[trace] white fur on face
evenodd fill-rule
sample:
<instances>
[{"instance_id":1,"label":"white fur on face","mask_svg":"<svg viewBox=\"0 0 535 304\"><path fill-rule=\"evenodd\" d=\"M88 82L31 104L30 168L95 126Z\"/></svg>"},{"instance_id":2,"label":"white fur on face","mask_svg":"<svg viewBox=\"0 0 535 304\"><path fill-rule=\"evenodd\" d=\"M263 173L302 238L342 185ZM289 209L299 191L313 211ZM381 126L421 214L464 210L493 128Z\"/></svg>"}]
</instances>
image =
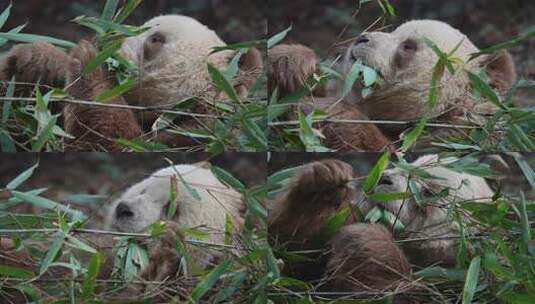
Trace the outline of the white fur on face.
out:
<instances>
[{"instance_id":1,"label":"white fur on face","mask_svg":"<svg viewBox=\"0 0 535 304\"><path fill-rule=\"evenodd\" d=\"M350 49L353 60L361 60L366 64L377 69L389 82L406 81L411 78L418 77L420 71L430 70L433 65L437 62L438 58L434 51L425 43L424 38L427 38L432 41L444 52L448 53L454 50L457 45L460 44L454 55L466 61L471 53L475 53L479 50L466 36L456 29L443 22L432 20L417 20L404 23L391 33L377 32L364 33L370 42L357 44ZM400 66L396 64L396 56L398 56L404 51L405 42L415 43L411 46L416 47L414 59L405 65Z\"/></svg>"},{"instance_id":2,"label":"white fur on face","mask_svg":"<svg viewBox=\"0 0 535 304\"><path fill-rule=\"evenodd\" d=\"M172 105L186 98L205 95L210 90L211 82L207 69L207 63L210 63L219 69L224 70L233 53L232 51L226 51L210 54L213 47L226 45L214 31L190 17L178 15L167 15L154 18L143 25L151 29L137 36L128 38L122 46L121 54L140 68L141 74L141 81L139 87L130 92L127 97L129 103L150 106ZM155 57L147 61L144 57L144 46L154 33L161 33L165 38L165 42Z\"/></svg>"},{"instance_id":3,"label":"white fur on face","mask_svg":"<svg viewBox=\"0 0 535 304\"><path fill-rule=\"evenodd\" d=\"M395 216L399 212L398 220L406 227L403 234L407 239L432 238L436 239L407 243L404 247L424 260L414 260L414 263L425 266L435 263L445 263L449 265L454 265L457 253L456 249L457 243L456 239L440 238L442 237L459 236L458 226L451 211L454 203L469 201L475 201L481 203L489 202L494 193L483 178L453 171L443 166L436 155L430 155L419 158L410 165L419 168L423 168L435 178L430 178L423 181L416 181L417 190L423 194L423 200L439 193L445 189L449 189L449 195L445 198L431 202L424 206L419 206L414 198L389 202L365 202L360 206L364 214L376 206L392 212ZM409 180L406 172L398 167L384 171L384 177L376 188L376 192L383 193L409 192L408 184ZM465 233L475 232L475 229L466 229ZM470 215L465 214L461 215L464 219Z\"/></svg>"},{"instance_id":4,"label":"white fur on face","mask_svg":"<svg viewBox=\"0 0 535 304\"><path fill-rule=\"evenodd\" d=\"M449 196L431 204L427 207L419 206L414 198L383 203L379 202L366 202L361 206L365 213L375 206L379 206L395 214L399 214L399 221L405 225L407 230L412 231L416 234L434 234L441 235L452 229L453 221L449 212L452 202L471 201L488 201L494 194L484 179L476 176L453 171L441 165L437 155L430 155L419 158L410 165L423 168L435 178L430 178L423 181L415 179L417 188L423 195L435 195L449 188ZM396 193L409 191L408 184L409 180L407 172L399 168L393 168L384 171L382 180L376 188L375 193Z\"/></svg>"},{"instance_id":5,"label":"white fur on face","mask_svg":"<svg viewBox=\"0 0 535 304\"><path fill-rule=\"evenodd\" d=\"M193 165L178 165L157 171L149 177L126 190L111 206L111 212L109 213L108 224L112 229L128 232L145 232L150 225L165 218L170 196L172 176L176 176L177 172L184 180L199 196L200 200L194 197L179 177L176 177L177 187L177 214L173 220L185 228L205 227L206 230L215 232L212 240L216 242L222 240L221 235L224 231L226 214L232 216L236 223L240 222L240 212L243 203L240 194L221 183L210 170ZM128 216L121 216L120 212L121 208L129 211Z\"/></svg>"}]
</instances>

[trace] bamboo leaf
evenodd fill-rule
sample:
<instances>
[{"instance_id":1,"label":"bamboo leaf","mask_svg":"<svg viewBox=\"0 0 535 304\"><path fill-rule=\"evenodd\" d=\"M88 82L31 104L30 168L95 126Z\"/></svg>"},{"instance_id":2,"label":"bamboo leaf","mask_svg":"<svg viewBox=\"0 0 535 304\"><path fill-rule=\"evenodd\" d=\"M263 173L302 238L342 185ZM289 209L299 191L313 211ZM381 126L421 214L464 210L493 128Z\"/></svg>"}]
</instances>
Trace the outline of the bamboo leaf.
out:
<instances>
[{"instance_id":1,"label":"bamboo leaf","mask_svg":"<svg viewBox=\"0 0 535 304\"><path fill-rule=\"evenodd\" d=\"M212 81L217 88L221 91L225 93L231 100L236 102L239 103L241 102L234 88L221 72L211 64L209 62L208 64L208 69L209 73L211 76Z\"/></svg>"},{"instance_id":2,"label":"bamboo leaf","mask_svg":"<svg viewBox=\"0 0 535 304\"><path fill-rule=\"evenodd\" d=\"M242 121L243 127L243 131L247 134L249 139L255 144L255 151L267 151L268 147L267 139L265 134L259 126L250 119L244 118Z\"/></svg>"},{"instance_id":3,"label":"bamboo leaf","mask_svg":"<svg viewBox=\"0 0 535 304\"><path fill-rule=\"evenodd\" d=\"M175 175L172 175L170 179L170 194L169 205L167 211L167 217L168 219L172 219L176 213L177 207L177 199L178 195L177 186L177 179Z\"/></svg>"},{"instance_id":4,"label":"bamboo leaf","mask_svg":"<svg viewBox=\"0 0 535 304\"><path fill-rule=\"evenodd\" d=\"M231 260L226 260L211 271L208 274L204 279L199 282L191 294L191 300L194 302L199 302L202 297L211 289L220 278L224 274L229 270L232 265Z\"/></svg>"},{"instance_id":5,"label":"bamboo leaf","mask_svg":"<svg viewBox=\"0 0 535 304\"><path fill-rule=\"evenodd\" d=\"M0 277L28 279L35 277L35 273L26 269L14 267L12 267L4 265L0 265Z\"/></svg>"},{"instance_id":6,"label":"bamboo leaf","mask_svg":"<svg viewBox=\"0 0 535 304\"><path fill-rule=\"evenodd\" d=\"M415 128L408 133L403 139L401 150L405 152L412 147L422 133L427 123L427 119L426 118L422 118Z\"/></svg>"},{"instance_id":7,"label":"bamboo leaf","mask_svg":"<svg viewBox=\"0 0 535 304\"><path fill-rule=\"evenodd\" d=\"M43 42L47 42L59 46L69 48L76 46L76 44L71 42L55 38L44 36L31 34L19 33L13 33L9 32L7 33L0 33L0 39L5 39L11 41L22 42L26 43Z\"/></svg>"},{"instance_id":8,"label":"bamboo leaf","mask_svg":"<svg viewBox=\"0 0 535 304\"><path fill-rule=\"evenodd\" d=\"M14 190L27 180L29 178L33 175L33 173L38 166L40 164L37 162L36 164L22 172L17 177L7 184L6 188L10 190Z\"/></svg>"},{"instance_id":9,"label":"bamboo leaf","mask_svg":"<svg viewBox=\"0 0 535 304\"><path fill-rule=\"evenodd\" d=\"M367 200L375 202L388 202L392 201L399 200L407 199L412 197L412 194L408 192L396 192L392 193L375 193L367 195Z\"/></svg>"},{"instance_id":10,"label":"bamboo leaf","mask_svg":"<svg viewBox=\"0 0 535 304\"><path fill-rule=\"evenodd\" d=\"M363 189L365 193L371 193L378 183L384 171L387 167L389 163L390 156L390 152L385 152L380 158L371 171L368 175L366 179L363 184Z\"/></svg>"},{"instance_id":11,"label":"bamboo leaf","mask_svg":"<svg viewBox=\"0 0 535 304\"><path fill-rule=\"evenodd\" d=\"M281 32L280 32L268 39L267 44L267 48L270 49L274 46L280 42L287 36L288 32L292 30L292 26L289 26L289 27Z\"/></svg>"},{"instance_id":12,"label":"bamboo leaf","mask_svg":"<svg viewBox=\"0 0 535 304\"><path fill-rule=\"evenodd\" d=\"M462 302L464 304L471 304L475 294L478 283L479 277L480 265L481 259L478 255L477 257L473 258L468 269L466 277L463 291Z\"/></svg>"},{"instance_id":13,"label":"bamboo leaf","mask_svg":"<svg viewBox=\"0 0 535 304\"><path fill-rule=\"evenodd\" d=\"M103 50L92 60L85 66L82 73L83 75L87 75L89 74L102 64L118 50L121 48L123 42L122 38L121 40L118 40L111 43Z\"/></svg>"},{"instance_id":14,"label":"bamboo leaf","mask_svg":"<svg viewBox=\"0 0 535 304\"><path fill-rule=\"evenodd\" d=\"M83 281L82 288L82 292L81 297L86 300L90 299L94 293L96 280L98 276L99 271L103 261L103 256L99 253L95 253L92 257L89 264L88 269Z\"/></svg>"},{"instance_id":15,"label":"bamboo leaf","mask_svg":"<svg viewBox=\"0 0 535 304\"><path fill-rule=\"evenodd\" d=\"M114 21L120 24L124 22L130 15L139 5L144 0L128 0L128 1L119 11Z\"/></svg>"},{"instance_id":16,"label":"bamboo leaf","mask_svg":"<svg viewBox=\"0 0 535 304\"><path fill-rule=\"evenodd\" d=\"M245 186L242 182L235 178L232 174L225 170L221 168L216 166L212 166L211 169L212 173L221 181L228 186L234 189L236 189L240 191L244 191L245 190Z\"/></svg>"},{"instance_id":17,"label":"bamboo leaf","mask_svg":"<svg viewBox=\"0 0 535 304\"><path fill-rule=\"evenodd\" d=\"M490 54L503 49L508 49L514 47L535 36L535 26L532 26L518 36L510 40L479 51L479 52L472 54L471 55L469 60L472 60L482 55L486 54Z\"/></svg>"},{"instance_id":18,"label":"bamboo leaf","mask_svg":"<svg viewBox=\"0 0 535 304\"><path fill-rule=\"evenodd\" d=\"M467 71L469 78L470 79L475 90L479 92L482 96L486 97L490 101L501 109L503 110L507 110L507 107L503 104L498 96L494 90L485 82L478 76L475 74L468 71Z\"/></svg>"},{"instance_id":19,"label":"bamboo leaf","mask_svg":"<svg viewBox=\"0 0 535 304\"><path fill-rule=\"evenodd\" d=\"M116 11L118 6L119 0L107 0L101 16L101 19L107 21L111 21Z\"/></svg>"},{"instance_id":20,"label":"bamboo leaf","mask_svg":"<svg viewBox=\"0 0 535 304\"><path fill-rule=\"evenodd\" d=\"M112 99L118 96L122 95L130 90L135 86L136 86L137 82L135 79L129 79L123 83L122 84L111 89L103 92L99 95L96 97L95 101L103 103L105 103L111 99Z\"/></svg>"},{"instance_id":21,"label":"bamboo leaf","mask_svg":"<svg viewBox=\"0 0 535 304\"><path fill-rule=\"evenodd\" d=\"M347 96L351 91L355 82L356 82L359 77L361 72L362 72L363 66L359 61L356 61L352 66L349 72L346 76L343 87L342 96Z\"/></svg>"},{"instance_id":22,"label":"bamboo leaf","mask_svg":"<svg viewBox=\"0 0 535 304\"><path fill-rule=\"evenodd\" d=\"M65 238L65 234L63 231L59 230L54 235L53 241L52 242L44 258L42 259L39 272L41 275L45 273L57 256L63 245Z\"/></svg>"}]
</instances>

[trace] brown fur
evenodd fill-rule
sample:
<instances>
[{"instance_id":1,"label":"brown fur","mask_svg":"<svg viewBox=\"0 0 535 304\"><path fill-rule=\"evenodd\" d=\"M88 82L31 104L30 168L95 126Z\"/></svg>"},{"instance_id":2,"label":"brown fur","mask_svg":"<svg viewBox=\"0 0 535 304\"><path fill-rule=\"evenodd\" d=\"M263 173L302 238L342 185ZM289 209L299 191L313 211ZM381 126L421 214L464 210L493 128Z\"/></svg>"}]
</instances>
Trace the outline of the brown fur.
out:
<instances>
[{"instance_id":1,"label":"brown fur","mask_svg":"<svg viewBox=\"0 0 535 304\"><path fill-rule=\"evenodd\" d=\"M269 87L270 93L277 86L283 96L292 93L304 85L305 81L317 71L318 58L312 50L302 45L283 45L276 46L269 51ZM340 152L355 151L383 151L391 148L391 141L373 124L363 124L343 123L325 122L320 125L325 137L324 141L327 146ZM336 97L317 98L307 98L316 108L328 112L331 118L346 120L369 120L356 106L340 100ZM313 93L325 91L320 88ZM333 109L332 104L339 103Z\"/></svg>"},{"instance_id":2,"label":"brown fur","mask_svg":"<svg viewBox=\"0 0 535 304\"><path fill-rule=\"evenodd\" d=\"M291 182L288 192L278 199L269 214L269 221L268 232L272 243L282 245L288 250L313 250L322 249L327 246L327 241L320 236L320 228L325 225L330 217L334 215L342 206L346 206L354 191L349 185L353 171L351 166L341 161L335 160L324 160L306 165ZM313 254L308 257L313 260L285 265L285 272L307 279L316 278L323 273L326 260L323 254Z\"/></svg>"},{"instance_id":3,"label":"brown fur","mask_svg":"<svg viewBox=\"0 0 535 304\"><path fill-rule=\"evenodd\" d=\"M350 185L353 173L352 167L346 163L335 159L314 162L305 166L292 180L288 192L275 203L274 209L270 214L269 232L278 236L280 244L289 242L290 248L296 246L301 247L305 244L309 244L313 237L317 235L321 226L327 222L328 218L336 213L342 205L346 205L354 193Z\"/></svg>"},{"instance_id":4,"label":"brown fur","mask_svg":"<svg viewBox=\"0 0 535 304\"><path fill-rule=\"evenodd\" d=\"M21 82L28 83L31 88L37 83L54 87L64 87L65 81L66 73L72 60L72 58L62 50L48 43L40 42L31 44L22 44L14 46L9 53L4 57L0 63L0 80L9 80L14 76L17 82Z\"/></svg>"},{"instance_id":5,"label":"brown fur","mask_svg":"<svg viewBox=\"0 0 535 304\"><path fill-rule=\"evenodd\" d=\"M314 51L302 45L279 45L269 50L269 55L268 60L269 64L268 73L268 83L270 92L278 86L281 96L295 91L304 85L306 80L316 71L319 60Z\"/></svg>"},{"instance_id":6,"label":"brown fur","mask_svg":"<svg viewBox=\"0 0 535 304\"><path fill-rule=\"evenodd\" d=\"M39 83L44 86L61 88L67 85L67 92L77 100L92 101L100 94L116 85L112 74L99 67L88 75L82 75L83 68L97 55L98 51L93 45L83 40L68 54L62 50L48 43L21 44L14 47L0 62L0 80L9 81L14 76L17 82L26 82L31 84L26 87L26 95L33 91L33 83ZM121 146L116 143L117 138L130 140L140 138L143 134L143 129L149 129L158 116L156 112L135 113L130 109L107 107L87 106L70 103L62 108L64 129L76 139L66 141L66 151L92 151L97 150L110 151L121 151ZM235 90L244 97L261 72L263 67L261 54L257 49L253 48L243 55L239 63L239 71L235 80ZM187 147L197 145L198 141L181 135L167 133L152 136L153 139L172 148ZM199 122L193 118L180 118L179 127L187 128L199 128ZM144 48L149 60L159 53L158 43L152 43ZM108 101L107 104L128 105L125 99L120 96ZM208 113L212 110L205 106L198 106L198 113ZM209 125L211 121L202 120Z\"/></svg>"},{"instance_id":7,"label":"brown fur","mask_svg":"<svg viewBox=\"0 0 535 304\"><path fill-rule=\"evenodd\" d=\"M142 131L132 110L128 109L87 106L68 103L63 109L64 121L64 129L76 138L72 141L68 142L69 150L91 150L120 151L120 146L115 143L115 139L133 139L142 135ZM98 67L88 75L82 75L83 68L96 57L98 51L90 42L82 41L79 45L72 49L70 53L72 60L67 79L67 92L74 98L80 100L93 100L101 93L112 88L113 84L110 80L112 76L105 72L102 67ZM110 104L128 105L122 97L118 96L106 102Z\"/></svg>"},{"instance_id":8,"label":"brown fur","mask_svg":"<svg viewBox=\"0 0 535 304\"><path fill-rule=\"evenodd\" d=\"M351 185L353 174L352 167L343 161L328 159L305 165L289 184L288 189L274 204L269 216L269 236L272 244L282 246L288 251L321 250L330 247L330 251L306 256L310 260L289 262L282 270L287 274L303 280L315 281L322 278L323 284L321 288L328 291L377 293L387 291L403 292L411 272L409 264L403 252L394 242L391 234L385 227L374 224L356 224L353 215L348 219L343 227L331 237L323 235L321 230L331 217L343 208L347 207L356 194ZM396 303L403 303L401 298L396 297Z\"/></svg>"},{"instance_id":9,"label":"brown fur","mask_svg":"<svg viewBox=\"0 0 535 304\"><path fill-rule=\"evenodd\" d=\"M331 117L336 119L357 120L361 119L417 122L424 116L443 123L458 124L484 123L485 115L494 113L484 103L475 100L471 95L472 87L464 70L475 72L480 68L486 69L491 85L503 96L515 83L516 75L513 60L507 52L484 56L470 62L467 55L478 50L463 34L441 22L427 20L406 22L392 33L372 32L365 34L353 45L348 48L342 68L346 70L357 60L362 60L377 70L381 77L379 87L368 97L360 98L360 92L354 91L340 101L340 88L336 89L336 85L331 88L315 89L312 99L325 96L316 92L323 92L334 101L327 107L316 107L322 110L327 110ZM270 92L278 86L283 96L296 92L318 69L318 59L312 50L302 45L286 45L282 44L275 47L269 51L270 77ZM408 125L381 125L377 127L345 123L336 124L330 123L323 128L327 146L335 149L348 150L381 151L390 140L397 140ZM417 35L417 29L429 28L443 48L450 49L463 37L463 43L456 54L460 56L464 62L452 76L447 70L440 81L441 92L437 106L430 110L427 104L432 64L436 62L434 55ZM450 130L446 132L433 128L431 136L463 136L462 132ZM418 143L417 148L427 148L433 140L430 138ZM369 144L378 142L382 144Z\"/></svg>"},{"instance_id":10,"label":"brown fur","mask_svg":"<svg viewBox=\"0 0 535 304\"><path fill-rule=\"evenodd\" d=\"M325 290L343 292L356 292L369 293L368 298L375 293L390 291L401 293L406 290L411 271L410 265L402 250L395 244L391 234L384 226L376 224L354 224L343 227L331 240L331 256L327 265L327 273L328 281ZM398 296L393 303L405 303Z\"/></svg>"}]
</instances>

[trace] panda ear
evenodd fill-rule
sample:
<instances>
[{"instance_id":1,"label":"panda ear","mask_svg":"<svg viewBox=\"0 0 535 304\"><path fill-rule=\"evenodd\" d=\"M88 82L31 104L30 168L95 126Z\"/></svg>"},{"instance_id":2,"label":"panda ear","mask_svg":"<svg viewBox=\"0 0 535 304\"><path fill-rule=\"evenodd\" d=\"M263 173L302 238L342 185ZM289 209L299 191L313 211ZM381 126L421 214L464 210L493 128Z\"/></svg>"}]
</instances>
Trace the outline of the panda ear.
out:
<instances>
[{"instance_id":1,"label":"panda ear","mask_svg":"<svg viewBox=\"0 0 535 304\"><path fill-rule=\"evenodd\" d=\"M211 169L211 163L208 161L202 161L192 164L197 167L199 167L205 169Z\"/></svg>"},{"instance_id":2,"label":"panda ear","mask_svg":"<svg viewBox=\"0 0 535 304\"><path fill-rule=\"evenodd\" d=\"M261 53L258 49L254 48L250 48L247 52L241 56L239 63L239 72L235 79L236 83L235 88L240 96L246 96L249 90L254 84L261 73L263 68L263 62Z\"/></svg>"},{"instance_id":3,"label":"panda ear","mask_svg":"<svg viewBox=\"0 0 535 304\"><path fill-rule=\"evenodd\" d=\"M481 67L485 69L488 76L490 80L490 84L502 95L506 94L512 87L516 81L517 76L514 62L512 57L509 52L505 51L501 51L497 53L485 56L481 61Z\"/></svg>"}]
</instances>

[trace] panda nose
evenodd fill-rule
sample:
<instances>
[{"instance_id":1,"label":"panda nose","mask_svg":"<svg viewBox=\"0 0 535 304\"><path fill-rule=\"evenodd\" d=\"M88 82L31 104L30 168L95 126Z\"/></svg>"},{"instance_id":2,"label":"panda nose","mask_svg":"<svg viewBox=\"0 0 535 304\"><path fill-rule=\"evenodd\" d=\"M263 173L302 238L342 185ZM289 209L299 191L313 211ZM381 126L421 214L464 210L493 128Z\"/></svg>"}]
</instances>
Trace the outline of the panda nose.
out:
<instances>
[{"instance_id":1,"label":"panda nose","mask_svg":"<svg viewBox=\"0 0 535 304\"><path fill-rule=\"evenodd\" d=\"M362 35L358 37L355 43L355 45L364 44L369 42L370 41L368 37L369 36L363 35Z\"/></svg>"},{"instance_id":2,"label":"panda nose","mask_svg":"<svg viewBox=\"0 0 535 304\"><path fill-rule=\"evenodd\" d=\"M134 217L134 214L128 205L122 202L117 205L115 213L116 218L121 219Z\"/></svg>"}]
</instances>

